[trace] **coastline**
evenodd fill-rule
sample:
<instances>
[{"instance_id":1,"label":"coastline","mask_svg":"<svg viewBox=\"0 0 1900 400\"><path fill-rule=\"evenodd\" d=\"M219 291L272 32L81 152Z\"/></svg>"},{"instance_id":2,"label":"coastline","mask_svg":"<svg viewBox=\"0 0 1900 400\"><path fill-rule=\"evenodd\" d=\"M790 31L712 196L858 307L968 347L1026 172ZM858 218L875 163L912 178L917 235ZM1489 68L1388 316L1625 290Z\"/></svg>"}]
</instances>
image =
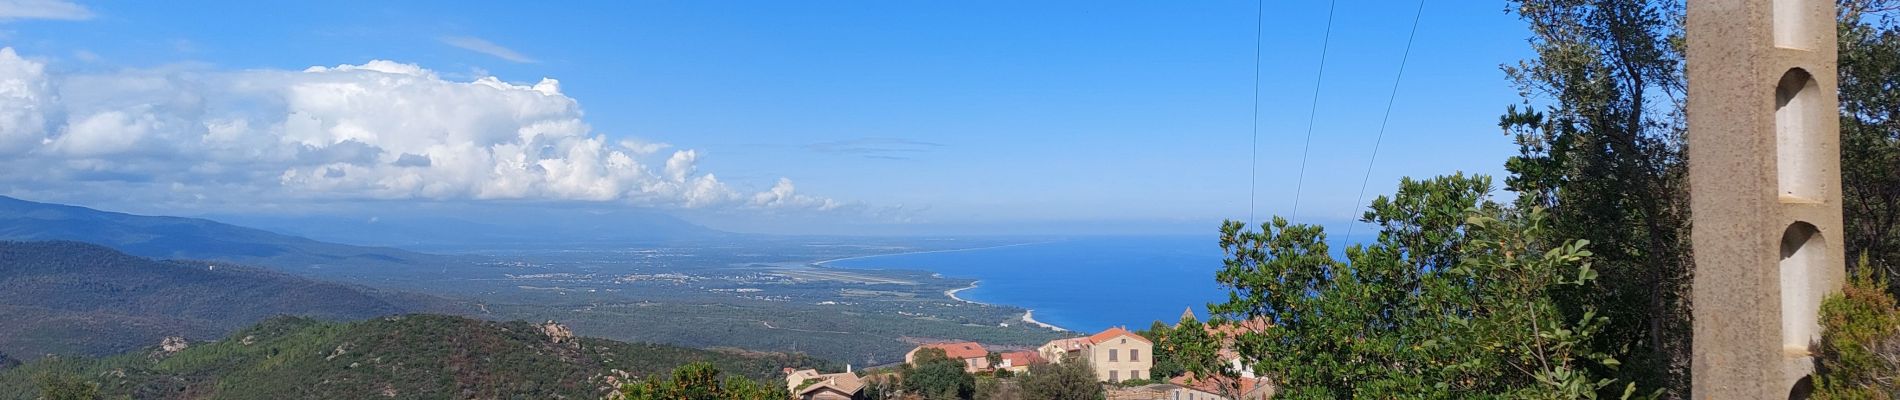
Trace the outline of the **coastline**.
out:
<instances>
[{"instance_id":1,"label":"coastline","mask_svg":"<svg viewBox=\"0 0 1900 400\"><path fill-rule=\"evenodd\" d=\"M847 267L833 267L827 264L843 261L891 256L972 251L1035 245L1060 242L1064 240L1049 240L1043 241L1017 243L969 248L917 251L844 257L810 262L808 265L818 267L851 269ZM1022 323L1058 332L1072 332L1071 330L1034 319L1034 309L1024 308L1025 312L1019 319ZM967 290L976 288L982 281L978 280L965 287L947 290L943 292L945 296L955 301L978 305L993 306L992 304L968 300L961 297L957 293ZM935 276L942 277L941 273Z\"/></svg>"},{"instance_id":2,"label":"coastline","mask_svg":"<svg viewBox=\"0 0 1900 400\"><path fill-rule=\"evenodd\" d=\"M1027 324L1059 332L1070 332L1069 330L1061 327L1036 320L1033 316L1034 310L1025 308L1025 313L1018 319ZM976 288L981 281L973 281L969 286L943 291L946 296L956 301L973 304L982 305L989 305L991 304L969 300L959 297L957 293L963 291Z\"/></svg>"},{"instance_id":3,"label":"coastline","mask_svg":"<svg viewBox=\"0 0 1900 400\"><path fill-rule=\"evenodd\" d=\"M956 301L973 304L989 306L990 304L980 302L972 301L960 297L956 294L962 291L976 288L981 281L973 281L970 285L966 287L948 290L943 292L946 296Z\"/></svg>"}]
</instances>

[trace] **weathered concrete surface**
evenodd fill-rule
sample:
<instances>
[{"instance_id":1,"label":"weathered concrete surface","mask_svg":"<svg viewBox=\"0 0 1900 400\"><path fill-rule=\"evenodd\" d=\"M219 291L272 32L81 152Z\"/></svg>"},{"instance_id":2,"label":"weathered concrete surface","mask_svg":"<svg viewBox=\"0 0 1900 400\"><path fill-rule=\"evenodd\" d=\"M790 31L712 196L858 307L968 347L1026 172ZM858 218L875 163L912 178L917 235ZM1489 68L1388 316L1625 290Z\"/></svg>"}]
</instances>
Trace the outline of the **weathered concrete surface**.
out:
<instances>
[{"instance_id":1,"label":"weathered concrete surface","mask_svg":"<svg viewBox=\"0 0 1900 400\"><path fill-rule=\"evenodd\" d=\"M1836 82L1834 0L1689 0L1687 5L1688 145L1695 268L1693 293L1694 335L1693 393L1699 399L1757 399L1801 397L1799 386L1812 367L1809 345L1818 331L1813 315L1822 295L1839 290L1844 274Z\"/></svg>"}]
</instances>

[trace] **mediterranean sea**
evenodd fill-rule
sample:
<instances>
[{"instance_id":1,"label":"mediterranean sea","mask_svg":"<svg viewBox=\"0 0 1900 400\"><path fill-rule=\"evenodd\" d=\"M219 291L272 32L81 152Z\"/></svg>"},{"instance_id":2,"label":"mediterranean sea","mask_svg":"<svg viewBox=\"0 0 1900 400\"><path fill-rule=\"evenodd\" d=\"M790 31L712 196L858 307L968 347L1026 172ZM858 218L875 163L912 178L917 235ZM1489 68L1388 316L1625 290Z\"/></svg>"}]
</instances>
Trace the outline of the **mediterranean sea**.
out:
<instances>
[{"instance_id":1,"label":"mediterranean sea","mask_svg":"<svg viewBox=\"0 0 1900 400\"><path fill-rule=\"evenodd\" d=\"M823 265L842 268L926 270L948 277L979 280L976 287L956 292L957 297L969 301L1033 309L1034 320L1074 331L1093 332L1117 325L1139 331L1157 320L1172 324L1188 308L1205 319L1205 307L1209 302L1224 301L1228 293L1215 280L1215 274L1222 266L1222 255L1216 235L1189 236L1123 236L1082 238L973 249L884 255L828 261Z\"/></svg>"}]
</instances>

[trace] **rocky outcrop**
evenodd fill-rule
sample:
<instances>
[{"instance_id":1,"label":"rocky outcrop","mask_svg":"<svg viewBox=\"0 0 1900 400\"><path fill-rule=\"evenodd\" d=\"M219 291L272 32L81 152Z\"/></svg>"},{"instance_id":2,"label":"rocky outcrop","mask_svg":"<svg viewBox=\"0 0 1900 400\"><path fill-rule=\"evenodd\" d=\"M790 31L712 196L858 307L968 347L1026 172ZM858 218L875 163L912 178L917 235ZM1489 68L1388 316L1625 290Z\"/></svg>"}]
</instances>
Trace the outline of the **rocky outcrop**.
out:
<instances>
[{"instance_id":1,"label":"rocky outcrop","mask_svg":"<svg viewBox=\"0 0 1900 400\"><path fill-rule=\"evenodd\" d=\"M552 320L550 320L540 325L541 331L550 338L552 342L558 344L569 343L573 341L574 336L571 330L567 327Z\"/></svg>"},{"instance_id":2,"label":"rocky outcrop","mask_svg":"<svg viewBox=\"0 0 1900 400\"><path fill-rule=\"evenodd\" d=\"M159 352L166 354L176 353L189 347L189 343L185 338L176 336L170 336L163 338L159 346Z\"/></svg>"},{"instance_id":3,"label":"rocky outcrop","mask_svg":"<svg viewBox=\"0 0 1900 400\"><path fill-rule=\"evenodd\" d=\"M189 348L189 343L185 338L178 336L167 336L161 340L157 348L149 353L149 357L155 360L164 358Z\"/></svg>"}]
</instances>

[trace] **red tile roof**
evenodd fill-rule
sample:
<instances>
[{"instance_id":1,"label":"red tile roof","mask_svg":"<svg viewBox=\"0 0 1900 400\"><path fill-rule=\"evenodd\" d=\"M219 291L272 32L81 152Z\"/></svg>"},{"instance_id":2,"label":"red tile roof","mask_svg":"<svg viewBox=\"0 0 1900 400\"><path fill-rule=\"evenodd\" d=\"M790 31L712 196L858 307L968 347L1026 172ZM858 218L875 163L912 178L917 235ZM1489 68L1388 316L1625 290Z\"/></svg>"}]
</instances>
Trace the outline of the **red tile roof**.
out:
<instances>
[{"instance_id":1,"label":"red tile roof","mask_svg":"<svg viewBox=\"0 0 1900 400\"><path fill-rule=\"evenodd\" d=\"M948 358L955 359L986 358L988 352L982 345L974 342L953 342L947 343L928 344L920 347L942 349Z\"/></svg>"},{"instance_id":2,"label":"red tile roof","mask_svg":"<svg viewBox=\"0 0 1900 400\"><path fill-rule=\"evenodd\" d=\"M1139 335L1137 335L1120 327L1114 327L1088 337L1089 343L1104 343L1119 336L1125 335L1133 339L1146 343L1152 343L1151 341Z\"/></svg>"},{"instance_id":3,"label":"red tile roof","mask_svg":"<svg viewBox=\"0 0 1900 400\"><path fill-rule=\"evenodd\" d=\"M1043 363L1044 361L1040 355L1033 351L1015 351L1000 354L1001 358L1011 366L1024 366Z\"/></svg>"},{"instance_id":4,"label":"red tile roof","mask_svg":"<svg viewBox=\"0 0 1900 400\"><path fill-rule=\"evenodd\" d=\"M1211 394L1222 395L1222 386L1233 387L1237 386L1239 397L1244 397L1265 386L1270 386L1265 379L1236 378L1221 376L1210 378L1198 378L1192 373L1170 379L1169 383Z\"/></svg>"}]
</instances>

